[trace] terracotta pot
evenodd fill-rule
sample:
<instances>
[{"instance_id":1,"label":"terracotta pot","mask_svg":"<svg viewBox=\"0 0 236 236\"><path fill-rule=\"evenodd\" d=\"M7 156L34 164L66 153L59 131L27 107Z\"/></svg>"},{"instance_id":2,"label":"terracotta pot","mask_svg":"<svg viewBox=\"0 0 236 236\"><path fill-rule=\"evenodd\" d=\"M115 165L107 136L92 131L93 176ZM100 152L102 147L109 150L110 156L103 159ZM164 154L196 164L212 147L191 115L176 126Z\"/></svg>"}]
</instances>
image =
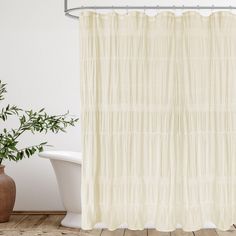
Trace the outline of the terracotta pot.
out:
<instances>
[{"instance_id":1,"label":"terracotta pot","mask_svg":"<svg viewBox=\"0 0 236 236\"><path fill-rule=\"evenodd\" d=\"M16 189L14 180L4 173L4 170L5 166L1 165L0 166L0 223L9 221L9 219L13 209L15 201Z\"/></svg>"}]
</instances>

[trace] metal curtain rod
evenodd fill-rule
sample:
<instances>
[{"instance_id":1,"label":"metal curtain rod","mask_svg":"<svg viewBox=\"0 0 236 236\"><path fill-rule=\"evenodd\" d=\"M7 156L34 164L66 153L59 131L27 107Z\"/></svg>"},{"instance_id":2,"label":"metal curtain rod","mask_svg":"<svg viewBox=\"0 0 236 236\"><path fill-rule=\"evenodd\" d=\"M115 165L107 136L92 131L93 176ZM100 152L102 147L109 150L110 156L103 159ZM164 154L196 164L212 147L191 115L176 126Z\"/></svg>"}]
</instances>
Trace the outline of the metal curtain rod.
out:
<instances>
[{"instance_id":1,"label":"metal curtain rod","mask_svg":"<svg viewBox=\"0 0 236 236\"><path fill-rule=\"evenodd\" d=\"M79 19L79 16L73 14L73 12L81 10L143 10L154 9L158 10L158 9L162 10L164 9L168 10L183 9L183 10L192 9L198 10L205 9L214 10L212 9L219 10L231 10L236 9L236 6L213 6L215 5L209 6L198 6L200 5L194 6L184 6L186 5L178 6L173 5L171 6L158 6L160 5L154 6L83 6L72 8L68 8L68 0L64 0L64 9L65 15L72 18Z\"/></svg>"}]
</instances>

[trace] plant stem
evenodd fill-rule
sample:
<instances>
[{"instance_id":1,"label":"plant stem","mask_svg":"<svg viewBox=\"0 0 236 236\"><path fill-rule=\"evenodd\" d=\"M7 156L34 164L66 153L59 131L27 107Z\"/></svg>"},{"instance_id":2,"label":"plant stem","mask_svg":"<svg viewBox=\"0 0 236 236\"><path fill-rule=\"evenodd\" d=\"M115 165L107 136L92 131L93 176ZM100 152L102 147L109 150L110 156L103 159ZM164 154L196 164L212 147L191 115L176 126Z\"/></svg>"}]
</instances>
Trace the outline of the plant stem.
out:
<instances>
[{"instance_id":1,"label":"plant stem","mask_svg":"<svg viewBox=\"0 0 236 236\"><path fill-rule=\"evenodd\" d=\"M0 166L3 160L3 158L0 158Z\"/></svg>"}]
</instances>

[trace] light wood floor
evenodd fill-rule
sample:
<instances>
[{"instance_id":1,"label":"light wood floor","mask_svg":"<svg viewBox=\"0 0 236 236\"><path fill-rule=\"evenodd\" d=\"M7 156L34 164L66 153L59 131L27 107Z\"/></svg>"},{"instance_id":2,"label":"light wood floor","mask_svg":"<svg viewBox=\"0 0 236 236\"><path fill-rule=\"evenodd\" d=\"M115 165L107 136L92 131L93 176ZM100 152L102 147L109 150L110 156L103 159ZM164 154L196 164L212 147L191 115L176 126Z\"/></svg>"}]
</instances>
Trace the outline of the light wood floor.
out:
<instances>
[{"instance_id":1,"label":"light wood floor","mask_svg":"<svg viewBox=\"0 0 236 236\"><path fill-rule=\"evenodd\" d=\"M236 236L236 225L233 225L230 230L226 231L221 231L213 229L205 229L197 231L191 232L185 232L179 229L169 233L165 232L156 231L151 229L138 231L134 231L126 229L120 229L113 231L105 230L107 229L86 231L78 229L67 228L60 225L60 222L65 215L45 215L47 214L39 215L24 215L20 214L18 215L12 215L9 222L5 223L0 223L0 235L7 235L15 236L19 235L24 236L33 236L37 235L46 236L56 236L60 235L69 236L79 235L84 236Z\"/></svg>"}]
</instances>

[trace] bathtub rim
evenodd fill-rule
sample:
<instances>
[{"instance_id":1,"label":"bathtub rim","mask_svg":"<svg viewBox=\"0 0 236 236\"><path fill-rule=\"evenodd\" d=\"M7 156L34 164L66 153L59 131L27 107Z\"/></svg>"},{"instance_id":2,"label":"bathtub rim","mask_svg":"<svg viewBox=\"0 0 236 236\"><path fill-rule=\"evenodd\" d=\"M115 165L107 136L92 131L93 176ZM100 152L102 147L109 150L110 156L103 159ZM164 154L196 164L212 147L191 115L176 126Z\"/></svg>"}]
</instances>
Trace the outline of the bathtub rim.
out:
<instances>
[{"instance_id":1,"label":"bathtub rim","mask_svg":"<svg viewBox=\"0 0 236 236\"><path fill-rule=\"evenodd\" d=\"M61 150L49 150L41 152L37 155L39 155L39 157L52 160L65 161L75 163L81 165L82 165L82 153L80 152L71 151Z\"/></svg>"}]
</instances>

